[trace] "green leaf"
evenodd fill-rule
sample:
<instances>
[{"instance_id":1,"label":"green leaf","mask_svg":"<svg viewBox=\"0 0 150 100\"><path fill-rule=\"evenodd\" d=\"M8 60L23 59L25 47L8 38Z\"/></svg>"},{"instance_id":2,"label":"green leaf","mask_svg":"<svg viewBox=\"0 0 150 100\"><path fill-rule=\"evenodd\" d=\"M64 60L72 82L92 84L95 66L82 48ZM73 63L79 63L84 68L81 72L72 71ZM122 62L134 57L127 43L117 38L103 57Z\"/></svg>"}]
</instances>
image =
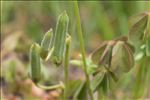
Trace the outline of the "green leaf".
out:
<instances>
[{"instance_id":1,"label":"green leaf","mask_svg":"<svg viewBox=\"0 0 150 100\"><path fill-rule=\"evenodd\" d=\"M103 70L101 71L97 74L96 74L91 82L91 89L94 91L96 91L98 87L102 81L104 77L105 73L105 71Z\"/></svg>"},{"instance_id":2,"label":"green leaf","mask_svg":"<svg viewBox=\"0 0 150 100\"><path fill-rule=\"evenodd\" d=\"M87 89L85 81L81 83L76 92L74 96L74 99L77 100L75 99L79 100L83 100L87 98Z\"/></svg>"},{"instance_id":3,"label":"green leaf","mask_svg":"<svg viewBox=\"0 0 150 100\"><path fill-rule=\"evenodd\" d=\"M140 18L142 18L148 13L146 12L138 14L137 14L130 17L129 20L129 28L130 28L139 21L142 19Z\"/></svg>"},{"instance_id":4,"label":"green leaf","mask_svg":"<svg viewBox=\"0 0 150 100\"><path fill-rule=\"evenodd\" d=\"M144 37L144 33L147 27L148 19L148 15L146 14L142 16L143 17L139 19L131 28L129 32L129 40L133 45L138 46L141 44Z\"/></svg>"},{"instance_id":5,"label":"green leaf","mask_svg":"<svg viewBox=\"0 0 150 100\"><path fill-rule=\"evenodd\" d=\"M150 39L149 37L146 41L146 55L149 56L150 56Z\"/></svg>"},{"instance_id":6,"label":"green leaf","mask_svg":"<svg viewBox=\"0 0 150 100\"><path fill-rule=\"evenodd\" d=\"M118 77L114 74L116 73L111 72L113 71L108 71L113 80L116 82L118 81Z\"/></svg>"},{"instance_id":7,"label":"green leaf","mask_svg":"<svg viewBox=\"0 0 150 100\"><path fill-rule=\"evenodd\" d=\"M103 53L101 56L99 63L99 65L106 65L110 66L111 62L112 54L112 50L113 46L108 44Z\"/></svg>"},{"instance_id":8,"label":"green leaf","mask_svg":"<svg viewBox=\"0 0 150 100\"><path fill-rule=\"evenodd\" d=\"M51 49L49 48L52 47L51 43L52 45L52 40L54 37L53 36L53 32L52 28L46 32L41 42L41 47L46 50L47 50Z\"/></svg>"},{"instance_id":9,"label":"green leaf","mask_svg":"<svg viewBox=\"0 0 150 100\"><path fill-rule=\"evenodd\" d=\"M93 63L98 64L101 56L105 49L107 45L107 42L105 42L93 52L92 53L90 56L91 59Z\"/></svg>"},{"instance_id":10,"label":"green leaf","mask_svg":"<svg viewBox=\"0 0 150 100\"><path fill-rule=\"evenodd\" d=\"M102 88L102 90L104 94L104 95L108 95L116 86L116 82L115 81L117 80L112 79L115 77L111 75L113 74L109 72L111 71L109 71L107 70L105 73L102 81L100 85L99 83L98 90L101 90Z\"/></svg>"},{"instance_id":11,"label":"green leaf","mask_svg":"<svg viewBox=\"0 0 150 100\"><path fill-rule=\"evenodd\" d=\"M107 73L105 73L103 80L100 85L101 85L102 89L104 94L108 94L110 90L110 86L109 77Z\"/></svg>"},{"instance_id":12,"label":"green leaf","mask_svg":"<svg viewBox=\"0 0 150 100\"><path fill-rule=\"evenodd\" d=\"M111 74L110 71L106 70L108 71L105 71L103 78L100 84L98 85L97 90L98 91L102 92L102 95L103 94L107 96L112 90L113 92L113 88L114 90L116 86L116 83L112 76L112 72ZM101 94L101 93L100 93L100 94Z\"/></svg>"},{"instance_id":13,"label":"green leaf","mask_svg":"<svg viewBox=\"0 0 150 100\"><path fill-rule=\"evenodd\" d=\"M73 98L75 93L76 93L79 87L81 86L82 82L81 80L69 80L68 88L69 86L67 93L69 98Z\"/></svg>"},{"instance_id":14,"label":"green leaf","mask_svg":"<svg viewBox=\"0 0 150 100\"><path fill-rule=\"evenodd\" d=\"M134 63L134 59L132 50L130 49L126 43L122 41L118 41L115 45L113 49L112 58L110 70L116 74L117 76L121 77L123 74L127 72L133 67Z\"/></svg>"}]
</instances>

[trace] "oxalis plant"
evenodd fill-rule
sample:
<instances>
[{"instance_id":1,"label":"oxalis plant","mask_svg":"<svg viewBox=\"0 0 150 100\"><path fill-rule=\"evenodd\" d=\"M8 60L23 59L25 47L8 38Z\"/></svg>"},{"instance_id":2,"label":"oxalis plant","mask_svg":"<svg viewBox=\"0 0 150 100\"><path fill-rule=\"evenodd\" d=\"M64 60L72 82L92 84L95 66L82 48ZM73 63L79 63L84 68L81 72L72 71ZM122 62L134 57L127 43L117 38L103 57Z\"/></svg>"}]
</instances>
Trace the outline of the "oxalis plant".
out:
<instances>
[{"instance_id":1,"label":"oxalis plant","mask_svg":"<svg viewBox=\"0 0 150 100\"><path fill-rule=\"evenodd\" d=\"M80 19L78 4L75 0L74 5L76 20L77 33L79 41L81 53L81 59L76 59L70 60L70 54L71 36L69 35L68 28L69 18L65 10L58 18L54 35L52 28L47 32L43 38L41 44L33 43L30 49L30 70L29 75L32 80L37 87L48 90L58 89L62 90L60 99L67 100L73 99L74 100L88 100L86 99L95 100L97 97L97 100L106 99L110 96L116 87L117 89L117 84L125 74L131 72L134 68L138 68L134 77L135 83L133 89L130 91L134 91L132 96L139 97L141 96L143 85L149 84L150 80L148 77L148 74L150 71L150 24L149 20L150 12L146 12L136 16L138 17L136 19L132 24L128 36L124 36L111 40L103 42L100 46L91 53L89 57L86 58L83 36ZM42 70L41 61L49 61L57 66L64 66L64 81L57 84L48 86L40 83L40 82L44 77ZM85 81L78 81L70 82L68 76L69 78L69 64L78 66L83 69L85 76ZM146 68L147 73L142 73ZM142 83L143 77L146 81ZM97 95L93 94L97 93Z\"/></svg>"}]
</instances>

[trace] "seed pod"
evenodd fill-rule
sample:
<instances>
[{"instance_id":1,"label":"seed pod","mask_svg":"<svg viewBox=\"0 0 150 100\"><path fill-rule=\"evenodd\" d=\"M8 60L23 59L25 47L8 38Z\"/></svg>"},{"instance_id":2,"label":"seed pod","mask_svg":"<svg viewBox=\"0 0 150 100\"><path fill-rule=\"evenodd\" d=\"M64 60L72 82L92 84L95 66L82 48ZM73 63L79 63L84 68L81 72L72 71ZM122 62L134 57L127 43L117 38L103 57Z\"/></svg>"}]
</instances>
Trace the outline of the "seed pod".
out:
<instances>
[{"instance_id":1,"label":"seed pod","mask_svg":"<svg viewBox=\"0 0 150 100\"><path fill-rule=\"evenodd\" d=\"M48 51L53 47L51 46L53 35L53 31L51 28L44 36L42 41L41 44L41 48L40 55L42 59L46 59L47 55L48 57Z\"/></svg>"},{"instance_id":2,"label":"seed pod","mask_svg":"<svg viewBox=\"0 0 150 100\"><path fill-rule=\"evenodd\" d=\"M42 77L41 72L41 65L39 51L40 53L39 45L35 43L31 46L30 51L30 65L31 65L30 69L30 73L29 73L32 80L34 80L32 81L36 83L40 81L41 79L41 75Z\"/></svg>"},{"instance_id":3,"label":"seed pod","mask_svg":"<svg viewBox=\"0 0 150 100\"><path fill-rule=\"evenodd\" d=\"M60 65L62 62L63 57L65 48L65 44L66 38L68 27L69 19L67 14L66 11L64 12L59 16L56 27L55 37L54 44L54 48L51 59L53 60L51 61L58 65Z\"/></svg>"}]
</instances>

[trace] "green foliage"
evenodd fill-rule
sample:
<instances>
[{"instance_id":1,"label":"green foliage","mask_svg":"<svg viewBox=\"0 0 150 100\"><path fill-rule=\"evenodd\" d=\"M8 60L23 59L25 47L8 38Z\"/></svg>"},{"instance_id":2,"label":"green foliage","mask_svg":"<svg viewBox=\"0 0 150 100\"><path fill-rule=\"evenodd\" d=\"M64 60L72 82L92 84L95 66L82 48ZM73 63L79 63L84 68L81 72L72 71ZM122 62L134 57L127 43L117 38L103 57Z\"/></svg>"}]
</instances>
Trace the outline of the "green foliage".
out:
<instances>
[{"instance_id":1,"label":"green foliage","mask_svg":"<svg viewBox=\"0 0 150 100\"><path fill-rule=\"evenodd\" d=\"M94 94L96 91L99 99L134 99L142 99L149 98L149 96L150 70L150 13L143 11L149 10L149 6L150 2L122 1L105 2L101 1L83 2L82 1L76 2L67 2L69 1L55 2L41 1L36 3L32 1L30 2L9 2L2 2L3 6L2 13L2 37L7 37L9 34L17 29L21 30L23 34L15 36L12 34L7 41L7 39L2 39L2 58L7 60L9 54L17 56L20 60L24 59L24 54L20 56L16 48L20 44L27 47L25 43L32 42L25 38L30 38L36 43L33 43L30 49L30 71L29 75L31 79L35 84L37 86L45 90L50 90L61 89L61 99L68 100L68 99L81 100L96 99ZM57 68L64 68L64 75L57 72L59 76L64 76L64 84L61 82L55 85L47 84L45 81L42 68L45 67L44 74L48 76L51 70L46 70L50 67L40 66L45 62L52 67L53 65L62 66ZM18 66L15 62L10 62L7 66L4 77L5 77L10 86L19 83L16 73L23 79L27 77L20 75L21 72L17 72ZM85 79L79 80L70 80L69 71L72 71L69 64L82 68L85 75ZM82 56L77 60L73 50L78 50L78 44L80 47ZM128 23L127 21L129 16L134 15L140 12L144 12L144 13L132 17L129 24L131 24L128 30ZM51 27L54 27L55 19L59 15L54 33L52 29L48 30ZM16 92L21 90L18 84L12 90ZM86 58L86 48L88 53L92 50L94 51ZM97 49L93 50L97 45L96 43L102 44ZM43 38L42 32L48 29ZM48 82L54 80L48 77L47 77ZM66 11L61 14L59 13L66 8ZM22 64L26 65L28 59ZM70 44L71 40L72 36L72 44ZM13 49L9 48L13 45ZM11 43L11 46L6 45ZM24 52L27 53L28 49ZM76 75L70 77L76 77ZM13 36L15 39L12 40ZM119 38L115 37L119 36Z\"/></svg>"}]
</instances>

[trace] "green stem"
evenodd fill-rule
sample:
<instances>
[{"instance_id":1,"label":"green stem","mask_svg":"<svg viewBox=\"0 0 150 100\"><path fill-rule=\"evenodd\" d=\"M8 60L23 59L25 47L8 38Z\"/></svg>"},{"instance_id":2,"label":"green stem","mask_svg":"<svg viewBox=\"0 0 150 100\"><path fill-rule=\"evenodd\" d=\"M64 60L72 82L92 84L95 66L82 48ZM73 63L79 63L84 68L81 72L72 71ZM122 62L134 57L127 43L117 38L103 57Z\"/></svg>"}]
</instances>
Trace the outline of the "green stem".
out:
<instances>
[{"instance_id":1,"label":"green stem","mask_svg":"<svg viewBox=\"0 0 150 100\"><path fill-rule=\"evenodd\" d=\"M82 55L83 66L86 79L86 83L89 91L89 93L91 100L95 100L94 99L93 93L90 87L90 81L89 76L87 72L87 67L85 55L85 51L83 38L81 26L80 21L80 17L79 13L78 2L76 1L74 1L75 13L75 14L77 18L77 31L80 44L80 47Z\"/></svg>"},{"instance_id":2,"label":"green stem","mask_svg":"<svg viewBox=\"0 0 150 100\"><path fill-rule=\"evenodd\" d=\"M68 88L69 76L69 60L70 50L71 36L68 36L66 40L66 46L65 59L64 68L65 82L65 87L64 96L65 100L67 100L68 96L67 95Z\"/></svg>"},{"instance_id":3,"label":"green stem","mask_svg":"<svg viewBox=\"0 0 150 100\"><path fill-rule=\"evenodd\" d=\"M49 86L42 85L38 83L35 83L36 86L45 90L49 90L58 89L58 88L63 89L64 87L63 83L60 82L60 84Z\"/></svg>"}]
</instances>

